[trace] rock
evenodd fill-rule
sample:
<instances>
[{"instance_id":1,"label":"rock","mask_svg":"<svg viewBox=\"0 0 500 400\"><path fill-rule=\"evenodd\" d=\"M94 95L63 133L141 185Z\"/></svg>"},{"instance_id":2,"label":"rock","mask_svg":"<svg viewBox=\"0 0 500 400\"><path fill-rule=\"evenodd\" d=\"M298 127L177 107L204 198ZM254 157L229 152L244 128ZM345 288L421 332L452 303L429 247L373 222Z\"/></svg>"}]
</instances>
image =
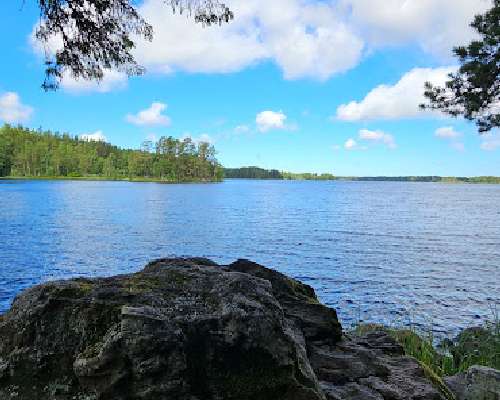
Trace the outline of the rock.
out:
<instances>
[{"instance_id":1,"label":"rock","mask_svg":"<svg viewBox=\"0 0 500 400\"><path fill-rule=\"evenodd\" d=\"M0 381L4 379L5 378L7 378L9 369L9 364L5 362L0 358Z\"/></svg>"},{"instance_id":2,"label":"rock","mask_svg":"<svg viewBox=\"0 0 500 400\"><path fill-rule=\"evenodd\" d=\"M15 300L11 309L0 318L0 399L36 400L160 400L165 399L188 400L237 400L416 399L443 399L415 360L404 356L401 347L384 332L376 332L354 339L343 336L335 311L320 304L312 288L269 269L245 260L240 260L228 266L219 266L207 259L164 259L148 264L142 272L109 278L72 280L47 283L22 292Z\"/></svg>"},{"instance_id":3,"label":"rock","mask_svg":"<svg viewBox=\"0 0 500 400\"><path fill-rule=\"evenodd\" d=\"M495 369L479 366L471 366L466 372L455 375L451 377L445 378L445 382L455 395L457 400L500 400L500 371Z\"/></svg>"},{"instance_id":4,"label":"rock","mask_svg":"<svg viewBox=\"0 0 500 400\"><path fill-rule=\"evenodd\" d=\"M362 337L345 338L334 346L314 346L313 350L310 355L310 360L328 400L382 400L386 399L437 400L445 398L438 388L433 385L424 370L414 358L405 356L402 347L386 332L382 330L368 333Z\"/></svg>"}]
</instances>

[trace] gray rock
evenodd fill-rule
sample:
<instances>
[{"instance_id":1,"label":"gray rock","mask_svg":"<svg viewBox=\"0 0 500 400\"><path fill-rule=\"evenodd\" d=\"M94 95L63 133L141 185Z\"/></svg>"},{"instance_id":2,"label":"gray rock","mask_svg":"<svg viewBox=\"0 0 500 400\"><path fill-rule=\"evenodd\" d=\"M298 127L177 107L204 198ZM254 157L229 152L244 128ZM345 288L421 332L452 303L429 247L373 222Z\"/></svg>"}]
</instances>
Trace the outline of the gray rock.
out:
<instances>
[{"instance_id":1,"label":"gray rock","mask_svg":"<svg viewBox=\"0 0 500 400\"><path fill-rule=\"evenodd\" d=\"M439 389L433 386L416 360L403 354L403 350L398 343L384 331L375 331L361 337L345 338L334 346L313 346L310 353L310 360L328 400L342 399L347 400L382 400L386 399L397 400L401 399L410 400L439 400L444 398Z\"/></svg>"},{"instance_id":2,"label":"gray rock","mask_svg":"<svg viewBox=\"0 0 500 400\"><path fill-rule=\"evenodd\" d=\"M498 370L481 366L471 366L466 372L458 374L448 378L445 378L445 382L455 395L458 400L500 400L500 371Z\"/></svg>"},{"instance_id":3,"label":"gray rock","mask_svg":"<svg viewBox=\"0 0 500 400\"><path fill-rule=\"evenodd\" d=\"M320 304L312 288L271 270L242 259L228 266L219 266L207 259L165 259L148 264L142 272L109 278L62 281L36 286L20 294L9 311L0 317L0 399L36 400L164 400L236 400L413 399L443 399L415 360L404 356L401 347L384 332L376 332L357 339L344 338L335 311Z\"/></svg>"}]
</instances>

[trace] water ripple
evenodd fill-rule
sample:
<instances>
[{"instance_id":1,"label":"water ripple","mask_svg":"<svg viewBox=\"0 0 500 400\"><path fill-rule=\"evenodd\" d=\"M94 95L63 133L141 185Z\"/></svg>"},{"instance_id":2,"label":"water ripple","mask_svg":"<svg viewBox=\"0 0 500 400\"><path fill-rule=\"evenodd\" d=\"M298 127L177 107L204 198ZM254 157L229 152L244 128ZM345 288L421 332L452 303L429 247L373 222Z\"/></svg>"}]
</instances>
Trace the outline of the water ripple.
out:
<instances>
[{"instance_id":1,"label":"water ripple","mask_svg":"<svg viewBox=\"0 0 500 400\"><path fill-rule=\"evenodd\" d=\"M293 276L314 287L323 302L338 309L339 315L346 325L358 320L392 323L411 323L418 326L432 325L436 332L447 332L479 323L491 316L491 308L500 306L500 186L383 182L295 182L230 180L222 184L206 185L167 185L115 182L1 182L0 188L0 312L5 311L19 291L31 285L49 280L80 276L112 275L138 270L152 258L180 256L204 256L225 264L239 258L249 258Z\"/></svg>"}]
</instances>

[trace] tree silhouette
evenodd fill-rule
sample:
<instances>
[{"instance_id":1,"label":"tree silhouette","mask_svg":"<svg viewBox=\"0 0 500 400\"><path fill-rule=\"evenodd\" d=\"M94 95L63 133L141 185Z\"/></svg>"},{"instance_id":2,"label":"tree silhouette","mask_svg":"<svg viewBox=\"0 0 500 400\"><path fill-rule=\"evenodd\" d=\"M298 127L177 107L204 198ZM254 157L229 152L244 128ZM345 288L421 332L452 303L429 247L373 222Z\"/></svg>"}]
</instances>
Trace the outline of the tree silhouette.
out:
<instances>
[{"instance_id":1,"label":"tree silhouette","mask_svg":"<svg viewBox=\"0 0 500 400\"><path fill-rule=\"evenodd\" d=\"M459 58L460 67L458 71L449 75L450 79L443 87L436 87L427 81L425 95L429 101L428 105L423 103L420 108L440 110L454 117L461 116L476 123L480 132L487 132L496 127L500 127L500 81L499 77L500 67L500 0L494 0L493 7L483 15L477 15L471 25L479 34L481 40L475 40L466 46L454 47L454 55Z\"/></svg>"},{"instance_id":2,"label":"tree silhouette","mask_svg":"<svg viewBox=\"0 0 500 400\"><path fill-rule=\"evenodd\" d=\"M141 75L145 69L137 63L131 52L135 45L133 36L151 41L153 37L153 27L140 16L135 5L136 0L37 0L40 10L41 22L36 31L36 38L45 44L46 52L46 75L42 87L46 90L57 90L64 73L69 72L75 79L102 80L105 71L113 69L132 75ZM172 7L173 12L188 13L193 16L196 23L207 25L227 23L235 17L232 12L225 4L215 0L164 0L165 4ZM49 47L49 42L54 38L62 45L54 52Z\"/></svg>"}]
</instances>

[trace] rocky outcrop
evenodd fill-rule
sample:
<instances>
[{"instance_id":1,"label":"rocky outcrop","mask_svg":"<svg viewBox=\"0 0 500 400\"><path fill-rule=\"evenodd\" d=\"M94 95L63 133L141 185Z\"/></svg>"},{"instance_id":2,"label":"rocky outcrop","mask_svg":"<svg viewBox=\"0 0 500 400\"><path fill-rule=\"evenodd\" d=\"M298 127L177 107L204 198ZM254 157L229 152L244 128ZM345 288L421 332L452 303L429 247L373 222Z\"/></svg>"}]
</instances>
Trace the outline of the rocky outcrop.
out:
<instances>
[{"instance_id":1,"label":"rocky outcrop","mask_svg":"<svg viewBox=\"0 0 500 400\"><path fill-rule=\"evenodd\" d=\"M472 366L467 371L445 379L446 383L455 395L457 400L500 400L500 371L490 368L479 366Z\"/></svg>"},{"instance_id":2,"label":"rocky outcrop","mask_svg":"<svg viewBox=\"0 0 500 400\"><path fill-rule=\"evenodd\" d=\"M311 288L279 273L245 260L238 261L228 266L219 266L207 259L166 259L151 263L141 272L109 278L85 279L49 283L29 289L17 297L10 311L0 317L0 399L39 400L136 400L220 400L225 399L254 400L423 399L443 399L440 393L431 383L416 360L404 356L401 347L384 332L374 332L353 340L343 336L335 311L320 304Z\"/></svg>"}]
</instances>

